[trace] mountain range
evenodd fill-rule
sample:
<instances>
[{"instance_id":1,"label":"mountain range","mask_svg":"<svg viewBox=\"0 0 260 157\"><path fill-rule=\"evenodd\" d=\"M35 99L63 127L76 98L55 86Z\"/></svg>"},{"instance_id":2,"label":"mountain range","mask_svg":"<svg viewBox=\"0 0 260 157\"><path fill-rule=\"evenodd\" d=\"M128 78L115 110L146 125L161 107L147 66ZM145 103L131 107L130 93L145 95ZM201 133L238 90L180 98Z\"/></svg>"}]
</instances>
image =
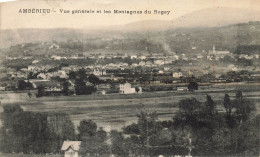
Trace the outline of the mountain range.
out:
<instances>
[{"instance_id":1,"label":"mountain range","mask_svg":"<svg viewBox=\"0 0 260 157\"><path fill-rule=\"evenodd\" d=\"M58 41L64 41L70 39L78 39L80 40L95 36L103 37L106 36L115 36L119 33L137 33L151 31L158 31L173 30L178 28L211 27L217 27L235 24L240 23L246 23L250 21L260 21L260 11L257 11L249 9L236 8L220 7L211 8L195 11L172 20L167 21L163 20L154 20L140 21L127 24L123 25L114 25L105 27L85 28L81 29L67 28L39 29L13 29L1 30L1 40L0 47L7 47L14 44L30 42L38 42L55 40Z\"/></svg>"}]
</instances>

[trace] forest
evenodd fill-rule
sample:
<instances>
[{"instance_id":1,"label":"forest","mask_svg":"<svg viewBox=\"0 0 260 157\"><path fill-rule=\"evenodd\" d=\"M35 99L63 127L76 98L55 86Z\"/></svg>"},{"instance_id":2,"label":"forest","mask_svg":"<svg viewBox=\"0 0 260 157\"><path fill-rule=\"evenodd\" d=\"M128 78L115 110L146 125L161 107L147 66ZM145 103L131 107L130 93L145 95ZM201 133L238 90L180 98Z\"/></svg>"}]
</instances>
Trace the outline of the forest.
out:
<instances>
[{"instance_id":1,"label":"forest","mask_svg":"<svg viewBox=\"0 0 260 157\"><path fill-rule=\"evenodd\" d=\"M0 151L7 153L42 154L51 153L60 154L61 145L64 140L75 140L82 141L79 153L83 156L109 156L112 154L118 156L137 156L141 155L150 156L166 155L164 156L177 155L210 156L221 156L225 155L232 156L259 156L259 115L255 115L256 107L254 103L244 98L242 91L237 91L236 96L232 99L226 93L221 104L226 110L222 113L216 109L218 104L207 94L205 102L201 102L194 98L187 98L179 101L179 111L170 121L159 121L157 111L153 112L141 111L137 116L138 122L124 127L120 130L113 130L107 132L93 121L89 119L82 120L76 128L71 120L69 115L65 113L43 112L31 112L25 111L18 105L5 105L3 113L1 117L3 124L0 131Z\"/></svg>"}]
</instances>

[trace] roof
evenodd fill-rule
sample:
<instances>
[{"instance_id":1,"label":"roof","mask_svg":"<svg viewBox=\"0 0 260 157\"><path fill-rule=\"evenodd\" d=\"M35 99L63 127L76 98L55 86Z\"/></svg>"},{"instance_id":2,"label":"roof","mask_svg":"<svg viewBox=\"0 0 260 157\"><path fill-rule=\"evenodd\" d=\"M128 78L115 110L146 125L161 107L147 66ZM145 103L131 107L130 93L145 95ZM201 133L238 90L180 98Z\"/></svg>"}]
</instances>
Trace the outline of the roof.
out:
<instances>
[{"instance_id":1,"label":"roof","mask_svg":"<svg viewBox=\"0 0 260 157\"><path fill-rule=\"evenodd\" d=\"M37 88L38 87L41 86L41 85L45 87L59 87L60 85L61 84L57 81L52 81L54 80L48 81L50 80L45 81L47 80L41 80L43 81L39 80L37 81L35 80L31 81L33 80L29 80L30 82L35 84Z\"/></svg>"},{"instance_id":2,"label":"roof","mask_svg":"<svg viewBox=\"0 0 260 157\"><path fill-rule=\"evenodd\" d=\"M64 141L62 146L61 150L64 151L68 150L70 147L75 151L79 151L80 147L81 141Z\"/></svg>"}]
</instances>

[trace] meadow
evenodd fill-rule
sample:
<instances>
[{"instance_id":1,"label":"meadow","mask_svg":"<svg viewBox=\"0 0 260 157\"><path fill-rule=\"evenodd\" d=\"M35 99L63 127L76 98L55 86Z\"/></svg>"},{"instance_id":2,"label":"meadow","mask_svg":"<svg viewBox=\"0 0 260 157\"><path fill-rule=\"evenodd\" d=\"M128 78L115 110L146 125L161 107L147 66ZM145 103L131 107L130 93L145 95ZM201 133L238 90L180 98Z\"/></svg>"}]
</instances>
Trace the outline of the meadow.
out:
<instances>
[{"instance_id":1,"label":"meadow","mask_svg":"<svg viewBox=\"0 0 260 157\"><path fill-rule=\"evenodd\" d=\"M103 127L107 131L114 129L120 130L123 127L132 123L137 122L137 116L142 110L147 111L156 111L159 120L171 120L175 113L178 112L178 102L182 99L194 97L203 103L206 99L206 95L209 94L216 103L219 112L224 112L223 103L224 94L229 94L231 99L234 99L236 91L239 90L243 91L243 96L248 99L255 102L257 109L257 114L260 114L260 105L259 96L260 92L258 86L242 85L229 86L224 85L204 87L199 90L194 92L184 91L176 91L154 92L138 94L126 95L119 94L97 95L71 96L47 97L28 99L22 102L14 102L21 105L23 109L27 111L44 112L65 112L69 114L76 127L82 119L90 119L96 122L99 127Z\"/></svg>"}]
</instances>

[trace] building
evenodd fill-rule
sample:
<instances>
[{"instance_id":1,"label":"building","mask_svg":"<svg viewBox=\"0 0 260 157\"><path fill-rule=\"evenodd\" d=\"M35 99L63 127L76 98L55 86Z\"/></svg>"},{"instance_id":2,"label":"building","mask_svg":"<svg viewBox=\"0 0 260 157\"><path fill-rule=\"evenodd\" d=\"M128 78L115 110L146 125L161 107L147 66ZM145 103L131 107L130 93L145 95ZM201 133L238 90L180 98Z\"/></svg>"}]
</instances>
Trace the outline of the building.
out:
<instances>
[{"instance_id":1,"label":"building","mask_svg":"<svg viewBox=\"0 0 260 157\"><path fill-rule=\"evenodd\" d=\"M177 72L173 73L173 75L174 78L179 78L183 76L184 75L180 72Z\"/></svg>"},{"instance_id":2,"label":"building","mask_svg":"<svg viewBox=\"0 0 260 157\"><path fill-rule=\"evenodd\" d=\"M36 67L31 65L28 66L28 71L33 71Z\"/></svg>"},{"instance_id":3,"label":"building","mask_svg":"<svg viewBox=\"0 0 260 157\"><path fill-rule=\"evenodd\" d=\"M155 60L154 63L158 65L164 65L164 61L162 60Z\"/></svg>"},{"instance_id":4,"label":"building","mask_svg":"<svg viewBox=\"0 0 260 157\"><path fill-rule=\"evenodd\" d=\"M188 91L188 87L177 87L177 91Z\"/></svg>"},{"instance_id":5,"label":"building","mask_svg":"<svg viewBox=\"0 0 260 157\"><path fill-rule=\"evenodd\" d=\"M213 45L213 49L211 50L209 50L209 54L212 55L227 55L231 52L227 51L220 51L215 49L215 45Z\"/></svg>"},{"instance_id":6,"label":"building","mask_svg":"<svg viewBox=\"0 0 260 157\"><path fill-rule=\"evenodd\" d=\"M137 59L137 55L131 55L130 58L133 59Z\"/></svg>"},{"instance_id":7,"label":"building","mask_svg":"<svg viewBox=\"0 0 260 157\"><path fill-rule=\"evenodd\" d=\"M103 76L107 74L105 69L101 69L95 68L93 72L94 75L97 76Z\"/></svg>"},{"instance_id":8,"label":"building","mask_svg":"<svg viewBox=\"0 0 260 157\"><path fill-rule=\"evenodd\" d=\"M61 150L64 151L64 157L79 157L79 152L78 154L80 147L81 141L64 141L62 146Z\"/></svg>"},{"instance_id":9,"label":"building","mask_svg":"<svg viewBox=\"0 0 260 157\"><path fill-rule=\"evenodd\" d=\"M145 60L146 58L147 57L143 55L141 56L140 57L141 60Z\"/></svg>"},{"instance_id":10,"label":"building","mask_svg":"<svg viewBox=\"0 0 260 157\"><path fill-rule=\"evenodd\" d=\"M34 89L35 89L41 86L45 88L45 91L50 91L54 92L53 91L57 92L62 90L62 87L58 81L48 80L44 80L33 79L29 80L30 84L31 82Z\"/></svg>"},{"instance_id":11,"label":"building","mask_svg":"<svg viewBox=\"0 0 260 157\"><path fill-rule=\"evenodd\" d=\"M135 88L131 88L131 84L130 83L126 83L124 84L120 84L119 92L122 94L132 94L136 92Z\"/></svg>"}]
</instances>

